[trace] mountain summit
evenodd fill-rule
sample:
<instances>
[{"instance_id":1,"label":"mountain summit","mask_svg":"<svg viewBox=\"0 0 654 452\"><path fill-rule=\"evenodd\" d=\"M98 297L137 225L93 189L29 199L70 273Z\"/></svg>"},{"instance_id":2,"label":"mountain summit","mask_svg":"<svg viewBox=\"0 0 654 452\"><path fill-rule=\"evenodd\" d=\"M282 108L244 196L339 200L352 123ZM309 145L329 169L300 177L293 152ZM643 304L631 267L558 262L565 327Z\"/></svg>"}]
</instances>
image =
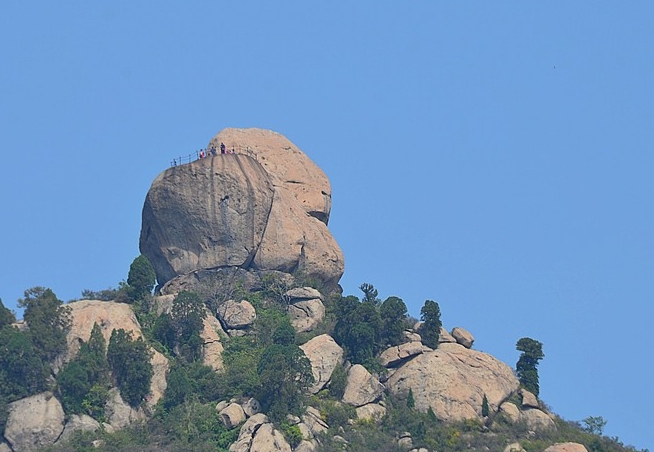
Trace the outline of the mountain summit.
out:
<instances>
[{"instance_id":1,"label":"mountain summit","mask_svg":"<svg viewBox=\"0 0 654 452\"><path fill-rule=\"evenodd\" d=\"M327 292L336 289L344 270L343 254L327 227L331 208L331 188L326 176L297 146L280 134L267 130L230 128L222 131L210 141L205 157L188 164L170 167L157 177L148 192L143 209L140 250L153 263L160 286L177 277L205 270L241 269L254 272L275 271L296 275L319 282Z\"/></svg>"}]
</instances>

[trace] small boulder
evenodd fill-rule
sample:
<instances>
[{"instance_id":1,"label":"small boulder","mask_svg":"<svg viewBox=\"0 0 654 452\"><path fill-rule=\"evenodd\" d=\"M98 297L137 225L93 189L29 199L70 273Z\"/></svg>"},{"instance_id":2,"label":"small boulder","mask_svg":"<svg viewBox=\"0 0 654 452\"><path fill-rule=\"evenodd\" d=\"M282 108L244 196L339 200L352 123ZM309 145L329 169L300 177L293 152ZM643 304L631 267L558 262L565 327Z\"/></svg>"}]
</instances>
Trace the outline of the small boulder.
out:
<instances>
[{"instance_id":1,"label":"small boulder","mask_svg":"<svg viewBox=\"0 0 654 452\"><path fill-rule=\"evenodd\" d=\"M524 420L530 430L539 431L545 431L549 430L556 429L556 425L549 415L538 409L529 408L522 411L521 416L521 420Z\"/></svg>"},{"instance_id":2,"label":"small boulder","mask_svg":"<svg viewBox=\"0 0 654 452\"><path fill-rule=\"evenodd\" d=\"M465 329L459 327L455 327L451 333L452 336L456 341L458 343L469 349L471 348L474 342L474 336Z\"/></svg>"},{"instance_id":3,"label":"small boulder","mask_svg":"<svg viewBox=\"0 0 654 452\"><path fill-rule=\"evenodd\" d=\"M417 333L411 330L406 330L402 332L402 337L404 342L421 342L422 338L421 338L420 334Z\"/></svg>"},{"instance_id":4,"label":"small boulder","mask_svg":"<svg viewBox=\"0 0 654 452\"><path fill-rule=\"evenodd\" d=\"M294 303L302 300L319 299L322 301L323 297L317 289L310 287L299 287L287 291L284 296L290 303Z\"/></svg>"},{"instance_id":5,"label":"small boulder","mask_svg":"<svg viewBox=\"0 0 654 452\"><path fill-rule=\"evenodd\" d=\"M306 332L311 331L325 318L325 309L324 305L320 299L316 298L315 299L301 300L287 306L287 311L292 325L297 332Z\"/></svg>"},{"instance_id":6,"label":"small boulder","mask_svg":"<svg viewBox=\"0 0 654 452\"><path fill-rule=\"evenodd\" d=\"M397 367L407 360L416 355L423 353L422 344L419 342L411 342L392 347L391 347L380 354L379 358L381 365L385 367Z\"/></svg>"},{"instance_id":7,"label":"small boulder","mask_svg":"<svg viewBox=\"0 0 654 452\"><path fill-rule=\"evenodd\" d=\"M217 314L225 328L229 330L236 329L244 329L253 324L256 318L256 312L254 307L246 299L239 302L232 300L227 300L218 307Z\"/></svg>"},{"instance_id":8,"label":"small boulder","mask_svg":"<svg viewBox=\"0 0 654 452\"><path fill-rule=\"evenodd\" d=\"M262 425L254 434L250 448L251 452L259 451L266 452L291 452L291 448L290 446L282 434L274 428L273 424L267 423Z\"/></svg>"},{"instance_id":9,"label":"small boulder","mask_svg":"<svg viewBox=\"0 0 654 452\"><path fill-rule=\"evenodd\" d=\"M302 422L308 426L312 434L316 436L327 431L329 429L329 425L323 420L321 414L316 408L309 406L302 417Z\"/></svg>"},{"instance_id":10,"label":"small boulder","mask_svg":"<svg viewBox=\"0 0 654 452\"><path fill-rule=\"evenodd\" d=\"M442 327L441 327L439 335L439 344L446 343L455 343L457 342L455 338L446 330Z\"/></svg>"},{"instance_id":11,"label":"small boulder","mask_svg":"<svg viewBox=\"0 0 654 452\"><path fill-rule=\"evenodd\" d=\"M63 431L64 427L64 412L60 403L51 392L44 392L10 403L8 407L8 417L4 432L4 436L14 451L25 452L32 452L54 444Z\"/></svg>"},{"instance_id":12,"label":"small boulder","mask_svg":"<svg viewBox=\"0 0 654 452\"><path fill-rule=\"evenodd\" d=\"M413 448L413 443L411 434L409 432L405 432L401 434L400 435L398 439L398 447L403 450L407 451Z\"/></svg>"},{"instance_id":13,"label":"small boulder","mask_svg":"<svg viewBox=\"0 0 654 452\"><path fill-rule=\"evenodd\" d=\"M75 432L80 431L88 431L93 432L99 429L100 425L98 421L89 416L85 414L80 415L74 414L70 416L70 417L64 428L63 432L57 441L58 442L65 441L69 436Z\"/></svg>"},{"instance_id":14,"label":"small boulder","mask_svg":"<svg viewBox=\"0 0 654 452\"><path fill-rule=\"evenodd\" d=\"M343 402L354 406L358 407L377 401L384 391L384 386L360 364L356 364L349 369L346 387L342 398Z\"/></svg>"},{"instance_id":15,"label":"small boulder","mask_svg":"<svg viewBox=\"0 0 654 452\"><path fill-rule=\"evenodd\" d=\"M537 398L534 394L527 390L522 387L519 391L522 398L522 408L540 408Z\"/></svg>"},{"instance_id":16,"label":"small boulder","mask_svg":"<svg viewBox=\"0 0 654 452\"><path fill-rule=\"evenodd\" d=\"M387 411L385 407L378 404L374 404L370 403L357 408L356 409L357 418L361 420L376 422L380 422L385 416Z\"/></svg>"},{"instance_id":17,"label":"small boulder","mask_svg":"<svg viewBox=\"0 0 654 452\"><path fill-rule=\"evenodd\" d=\"M294 452L314 452L316 451L316 447L314 443L310 441L306 440L302 440L297 446L294 450Z\"/></svg>"},{"instance_id":18,"label":"small boulder","mask_svg":"<svg viewBox=\"0 0 654 452\"><path fill-rule=\"evenodd\" d=\"M238 439L229 447L229 452L249 452L253 437L253 436L262 425L268 423L268 417L261 413L258 413L249 418L243 425L240 430Z\"/></svg>"},{"instance_id":19,"label":"small boulder","mask_svg":"<svg viewBox=\"0 0 654 452\"><path fill-rule=\"evenodd\" d=\"M245 400L241 405L246 416L250 417L261 412L261 408L260 404L257 400L253 398L248 398L250 399Z\"/></svg>"},{"instance_id":20,"label":"small boulder","mask_svg":"<svg viewBox=\"0 0 654 452\"><path fill-rule=\"evenodd\" d=\"M311 364L314 383L309 389L310 393L317 394L329 381L333 371L337 366L343 363L343 358L344 354L343 350L334 340L331 336L324 334L315 337L300 346L305 355L309 360Z\"/></svg>"},{"instance_id":21,"label":"small boulder","mask_svg":"<svg viewBox=\"0 0 654 452\"><path fill-rule=\"evenodd\" d=\"M219 417L221 421L227 429L231 429L239 425L245 421L246 417L245 413L243 409L239 404L235 403L231 403L226 407L222 409L219 413Z\"/></svg>"},{"instance_id":22,"label":"small boulder","mask_svg":"<svg viewBox=\"0 0 654 452\"><path fill-rule=\"evenodd\" d=\"M500 406L499 411L505 415L511 423L516 423L520 421L520 412L517 406L510 402L505 402Z\"/></svg>"},{"instance_id":23,"label":"small boulder","mask_svg":"<svg viewBox=\"0 0 654 452\"><path fill-rule=\"evenodd\" d=\"M515 442L517 443L512 443L506 446L503 452L526 452L524 448L519 443Z\"/></svg>"}]
</instances>

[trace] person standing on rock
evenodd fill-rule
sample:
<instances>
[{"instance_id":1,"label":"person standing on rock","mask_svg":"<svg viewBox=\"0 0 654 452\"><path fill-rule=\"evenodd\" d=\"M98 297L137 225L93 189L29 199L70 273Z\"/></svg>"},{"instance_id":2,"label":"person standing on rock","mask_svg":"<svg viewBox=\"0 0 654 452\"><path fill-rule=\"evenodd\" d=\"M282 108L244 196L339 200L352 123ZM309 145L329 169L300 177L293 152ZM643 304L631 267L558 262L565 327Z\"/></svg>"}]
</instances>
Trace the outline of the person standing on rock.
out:
<instances>
[{"instance_id":1,"label":"person standing on rock","mask_svg":"<svg viewBox=\"0 0 654 452\"><path fill-rule=\"evenodd\" d=\"M204 149L200 149L199 158L202 159L205 157L205 153Z\"/></svg>"},{"instance_id":2,"label":"person standing on rock","mask_svg":"<svg viewBox=\"0 0 654 452\"><path fill-rule=\"evenodd\" d=\"M214 157L216 154L216 150L215 146L212 146L211 151L211 153Z\"/></svg>"},{"instance_id":3,"label":"person standing on rock","mask_svg":"<svg viewBox=\"0 0 654 452\"><path fill-rule=\"evenodd\" d=\"M221 153L222 154L226 154L225 146L223 142L222 141L220 145Z\"/></svg>"}]
</instances>

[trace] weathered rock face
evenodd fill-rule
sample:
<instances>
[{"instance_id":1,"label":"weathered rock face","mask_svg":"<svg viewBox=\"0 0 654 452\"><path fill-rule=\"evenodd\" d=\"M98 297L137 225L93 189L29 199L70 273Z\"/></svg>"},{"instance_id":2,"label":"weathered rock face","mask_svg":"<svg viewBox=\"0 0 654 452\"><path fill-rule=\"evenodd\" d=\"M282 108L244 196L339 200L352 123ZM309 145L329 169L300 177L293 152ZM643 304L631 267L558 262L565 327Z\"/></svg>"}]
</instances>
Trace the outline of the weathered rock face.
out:
<instances>
[{"instance_id":1,"label":"weathered rock face","mask_svg":"<svg viewBox=\"0 0 654 452\"><path fill-rule=\"evenodd\" d=\"M335 289L343 272L343 256L327 227L331 204L331 190L325 174L287 139L273 132L256 129L225 129L210 144L219 148L221 142L237 153L212 156L166 170L155 179L145 199L140 244L141 252L149 258L155 269L159 283L163 284L177 276L203 269L235 267L251 270L276 270L288 273L298 272L322 282L329 291Z\"/></svg>"},{"instance_id":2,"label":"weathered rock face","mask_svg":"<svg viewBox=\"0 0 654 452\"><path fill-rule=\"evenodd\" d=\"M219 413L219 417L221 421L228 429L232 429L246 420L246 416L244 411L240 405L236 403L231 403L226 407L222 409Z\"/></svg>"},{"instance_id":3,"label":"weathered rock face","mask_svg":"<svg viewBox=\"0 0 654 452\"><path fill-rule=\"evenodd\" d=\"M226 128L210 141L208 148L215 146L218 150L222 141L228 150L233 150L238 154L244 154L254 157L264 168L271 177L275 185L283 186L289 190L308 214L327 224L331 208L331 190L329 181L325 174L294 144L281 134L266 130L252 128L248 129Z\"/></svg>"},{"instance_id":4,"label":"weathered rock face","mask_svg":"<svg viewBox=\"0 0 654 452\"><path fill-rule=\"evenodd\" d=\"M522 388L518 391L522 398L522 408L540 408L537 398L534 394L527 390Z\"/></svg>"},{"instance_id":5,"label":"weathered rock face","mask_svg":"<svg viewBox=\"0 0 654 452\"><path fill-rule=\"evenodd\" d=\"M254 307L246 299L239 302L232 300L227 300L219 306L217 314L227 330L236 329L243 329L252 325L256 318L256 312Z\"/></svg>"},{"instance_id":6,"label":"weathered rock face","mask_svg":"<svg viewBox=\"0 0 654 452\"><path fill-rule=\"evenodd\" d=\"M455 421L467 419L481 419L481 407L484 394L486 395L491 409L496 411L499 404L518 388L519 384L510 367L487 354L465 348L459 344L441 344L437 350L418 355L397 370L386 383L387 388L394 394L406 397L410 388L413 393L416 409L425 413L431 407L438 419L445 421Z\"/></svg>"},{"instance_id":7,"label":"weathered rock face","mask_svg":"<svg viewBox=\"0 0 654 452\"><path fill-rule=\"evenodd\" d=\"M414 356L423 353L422 343L418 342L410 342L397 346L393 346L382 352L379 358L381 365L387 367L394 367L399 365Z\"/></svg>"},{"instance_id":8,"label":"weathered rock face","mask_svg":"<svg viewBox=\"0 0 654 452\"><path fill-rule=\"evenodd\" d=\"M379 399L383 392L384 386L360 364L356 364L349 369L348 378L342 401L345 403L358 407L374 402Z\"/></svg>"},{"instance_id":9,"label":"weathered rock face","mask_svg":"<svg viewBox=\"0 0 654 452\"><path fill-rule=\"evenodd\" d=\"M64 361L70 361L77 353L82 341L88 341L94 324L98 324L108 345L113 329L122 329L133 334L131 338L135 339L142 336L141 328L129 304L92 300L83 300L67 304L71 309L72 325L67 337L68 351ZM151 407L155 405L163 395L167 385L166 376L169 369L169 363L166 357L154 349L149 349L153 352L151 361L154 373L150 389L150 395L145 402Z\"/></svg>"},{"instance_id":10,"label":"weathered rock face","mask_svg":"<svg viewBox=\"0 0 654 452\"><path fill-rule=\"evenodd\" d=\"M308 389L312 393L316 393L323 389L330 379L333 372L337 365L342 364L344 353L343 349L337 344L331 336L324 334L313 338L304 344L300 346L303 351L311 363L314 380L314 384Z\"/></svg>"},{"instance_id":11,"label":"weathered rock face","mask_svg":"<svg viewBox=\"0 0 654 452\"><path fill-rule=\"evenodd\" d=\"M22 399L9 404L9 414L5 428L4 435L14 451L19 452L31 452L53 444L61 434L64 428L64 412L60 403L50 392L46 392Z\"/></svg>"},{"instance_id":12,"label":"weathered rock face","mask_svg":"<svg viewBox=\"0 0 654 452\"><path fill-rule=\"evenodd\" d=\"M569 443L558 443L547 448L542 452L587 452L586 447L581 444L577 443L567 442Z\"/></svg>"},{"instance_id":13,"label":"weathered rock face","mask_svg":"<svg viewBox=\"0 0 654 452\"><path fill-rule=\"evenodd\" d=\"M100 427L100 423L94 419L87 415L84 414L80 415L74 414L70 416L70 417L64 428L63 432L57 441L58 443L66 440L71 435L75 432L80 431L90 431L92 432L98 430Z\"/></svg>"},{"instance_id":14,"label":"weathered rock face","mask_svg":"<svg viewBox=\"0 0 654 452\"><path fill-rule=\"evenodd\" d=\"M105 413L109 424L116 430L124 428L132 423L145 420L146 416L142 408L134 408L125 402L120 395L118 388L112 388L109 392L107 402L105 406Z\"/></svg>"},{"instance_id":15,"label":"weathered rock face","mask_svg":"<svg viewBox=\"0 0 654 452\"><path fill-rule=\"evenodd\" d=\"M374 422L380 422L386 414L386 409L384 406L377 404L367 404L360 407L356 408L357 419L366 420Z\"/></svg>"}]
</instances>

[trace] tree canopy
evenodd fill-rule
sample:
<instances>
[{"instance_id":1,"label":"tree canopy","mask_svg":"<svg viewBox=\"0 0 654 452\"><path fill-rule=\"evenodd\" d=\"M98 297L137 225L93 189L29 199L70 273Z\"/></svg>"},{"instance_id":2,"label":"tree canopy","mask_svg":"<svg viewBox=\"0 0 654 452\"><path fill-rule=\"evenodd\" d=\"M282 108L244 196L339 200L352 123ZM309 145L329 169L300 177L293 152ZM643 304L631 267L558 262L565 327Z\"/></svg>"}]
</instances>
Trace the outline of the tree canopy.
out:
<instances>
[{"instance_id":1,"label":"tree canopy","mask_svg":"<svg viewBox=\"0 0 654 452\"><path fill-rule=\"evenodd\" d=\"M156 275L153 267L149 260L143 255L139 255L132 263L129 270L127 282L132 300L141 300L152 293L152 291L156 283Z\"/></svg>"},{"instance_id":2,"label":"tree canopy","mask_svg":"<svg viewBox=\"0 0 654 452\"><path fill-rule=\"evenodd\" d=\"M426 300L421 310L421 319L423 323L419 331L423 344L435 350L438 346L440 334L440 330L442 325L440 308L437 302L430 300Z\"/></svg>"},{"instance_id":3,"label":"tree canopy","mask_svg":"<svg viewBox=\"0 0 654 452\"><path fill-rule=\"evenodd\" d=\"M58 299L51 289L40 287L35 287L24 291L25 298L18 300L18 305L24 309L23 318L29 327L31 340L37 353L46 361L50 362L67 348L66 335L71 325L70 308L63 305L62 301Z\"/></svg>"},{"instance_id":4,"label":"tree canopy","mask_svg":"<svg viewBox=\"0 0 654 452\"><path fill-rule=\"evenodd\" d=\"M128 332L122 329L113 330L110 340L107 353L107 359L117 385L124 400L132 406L138 406L149 392L153 371L151 361L151 353L145 341L139 336L135 341Z\"/></svg>"},{"instance_id":5,"label":"tree canopy","mask_svg":"<svg viewBox=\"0 0 654 452\"><path fill-rule=\"evenodd\" d=\"M518 340L516 347L517 350L522 352L516 365L516 372L520 382L523 387L537 396L539 395L539 378L537 369L539 362L544 356L542 349L542 343L533 339L525 337Z\"/></svg>"}]
</instances>

